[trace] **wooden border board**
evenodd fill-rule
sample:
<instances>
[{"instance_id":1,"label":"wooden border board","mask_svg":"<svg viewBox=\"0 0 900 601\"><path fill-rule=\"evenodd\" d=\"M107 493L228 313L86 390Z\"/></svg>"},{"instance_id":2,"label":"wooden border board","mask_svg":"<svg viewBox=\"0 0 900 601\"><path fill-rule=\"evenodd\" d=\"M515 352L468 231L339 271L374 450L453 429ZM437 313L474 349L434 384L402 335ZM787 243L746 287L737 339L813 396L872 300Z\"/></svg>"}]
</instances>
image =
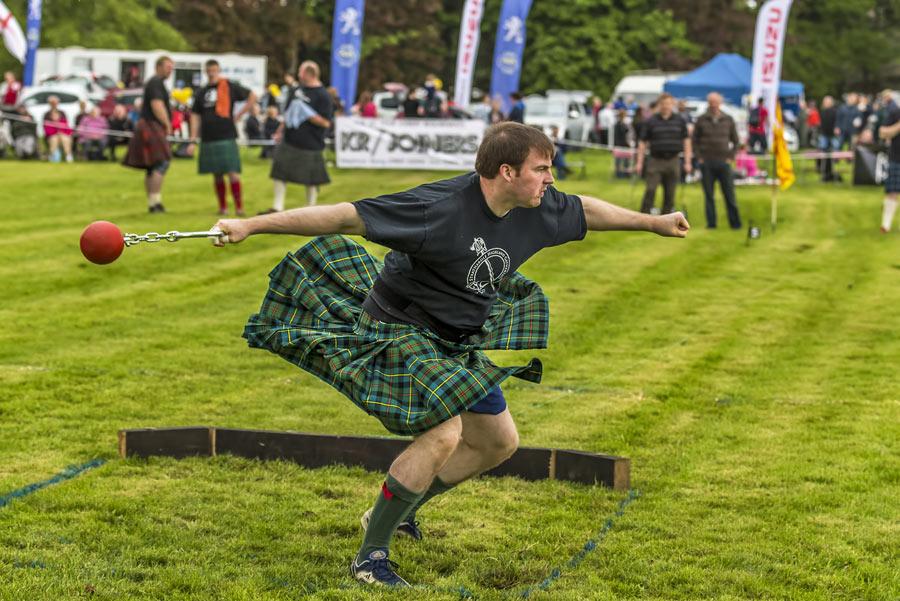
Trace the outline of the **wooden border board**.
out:
<instances>
[{"instance_id":1,"label":"wooden border board","mask_svg":"<svg viewBox=\"0 0 900 601\"><path fill-rule=\"evenodd\" d=\"M395 457L409 444L410 439L398 438L345 436L197 426L193 427L133 429L119 431L119 453L121 457L170 456L180 458L191 456L211 456L226 454L263 460L279 459L292 461L307 468L317 468L334 464L357 466L374 471L386 471ZM492 476L514 476L529 480L554 479L589 484L599 483L617 490L628 490L630 486L630 460L626 458L578 451L531 447L520 447L507 462L486 473Z\"/></svg>"}]
</instances>

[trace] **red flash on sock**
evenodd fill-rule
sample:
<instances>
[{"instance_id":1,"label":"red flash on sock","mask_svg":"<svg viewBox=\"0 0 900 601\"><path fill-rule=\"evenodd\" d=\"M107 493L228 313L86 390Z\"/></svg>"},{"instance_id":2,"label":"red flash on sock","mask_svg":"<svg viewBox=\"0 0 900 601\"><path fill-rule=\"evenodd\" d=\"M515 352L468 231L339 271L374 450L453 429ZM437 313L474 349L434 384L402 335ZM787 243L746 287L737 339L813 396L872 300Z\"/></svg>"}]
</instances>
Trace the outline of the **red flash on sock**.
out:
<instances>
[{"instance_id":1,"label":"red flash on sock","mask_svg":"<svg viewBox=\"0 0 900 601\"><path fill-rule=\"evenodd\" d=\"M224 179L214 178L214 184L220 210L227 210L226 197L226 188Z\"/></svg>"},{"instance_id":2,"label":"red flash on sock","mask_svg":"<svg viewBox=\"0 0 900 601\"><path fill-rule=\"evenodd\" d=\"M242 202L242 192L241 181L231 181L230 184L232 196L234 200L236 211L243 211Z\"/></svg>"},{"instance_id":3,"label":"red flash on sock","mask_svg":"<svg viewBox=\"0 0 900 601\"><path fill-rule=\"evenodd\" d=\"M386 482L384 482L382 486L382 493L385 499L387 500L391 500L394 495L388 488Z\"/></svg>"}]
</instances>

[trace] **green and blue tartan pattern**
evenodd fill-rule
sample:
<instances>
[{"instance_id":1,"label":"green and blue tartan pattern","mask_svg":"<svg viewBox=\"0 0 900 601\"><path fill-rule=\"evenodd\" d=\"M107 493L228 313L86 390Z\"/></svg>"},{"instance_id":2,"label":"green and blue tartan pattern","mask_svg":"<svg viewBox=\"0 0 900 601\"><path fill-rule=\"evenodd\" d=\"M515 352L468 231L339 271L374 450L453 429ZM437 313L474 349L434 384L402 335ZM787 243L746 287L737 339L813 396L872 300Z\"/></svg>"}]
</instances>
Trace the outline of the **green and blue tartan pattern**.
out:
<instances>
[{"instance_id":1,"label":"green and blue tartan pattern","mask_svg":"<svg viewBox=\"0 0 900 601\"><path fill-rule=\"evenodd\" d=\"M259 312L251 316L243 334L251 347L267 349L323 380L351 399L357 406L376 418L393 434L417 435L449 419L481 400L492 388L511 376L538 383L543 375L541 362L534 358L526 366L504 367L495 365L481 350L516 350L546 348L549 331L549 303L538 285L516 273L504 279L491 313L480 333L469 337L464 344L445 340L425 327L380 322L363 311L361 306L383 265L361 246L344 236L317 237L281 261L270 274L270 285Z\"/></svg>"}]
</instances>

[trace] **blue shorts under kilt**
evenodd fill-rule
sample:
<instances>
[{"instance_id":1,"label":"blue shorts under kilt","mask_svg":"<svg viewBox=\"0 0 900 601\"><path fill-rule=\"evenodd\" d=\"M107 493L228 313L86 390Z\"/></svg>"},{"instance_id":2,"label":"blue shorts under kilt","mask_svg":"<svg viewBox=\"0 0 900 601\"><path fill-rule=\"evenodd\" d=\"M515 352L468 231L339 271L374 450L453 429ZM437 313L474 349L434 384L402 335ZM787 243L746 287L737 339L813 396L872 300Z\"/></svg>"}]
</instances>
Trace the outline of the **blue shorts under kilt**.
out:
<instances>
[{"instance_id":1,"label":"blue shorts under kilt","mask_svg":"<svg viewBox=\"0 0 900 601\"><path fill-rule=\"evenodd\" d=\"M896 162L890 161L888 164L888 169L887 176L884 182L886 193L900 193L900 162Z\"/></svg>"},{"instance_id":2,"label":"blue shorts under kilt","mask_svg":"<svg viewBox=\"0 0 900 601\"><path fill-rule=\"evenodd\" d=\"M501 413L508 407L504 395L500 386L494 386L484 398L477 403L469 407L467 411L474 413L496 415Z\"/></svg>"}]
</instances>

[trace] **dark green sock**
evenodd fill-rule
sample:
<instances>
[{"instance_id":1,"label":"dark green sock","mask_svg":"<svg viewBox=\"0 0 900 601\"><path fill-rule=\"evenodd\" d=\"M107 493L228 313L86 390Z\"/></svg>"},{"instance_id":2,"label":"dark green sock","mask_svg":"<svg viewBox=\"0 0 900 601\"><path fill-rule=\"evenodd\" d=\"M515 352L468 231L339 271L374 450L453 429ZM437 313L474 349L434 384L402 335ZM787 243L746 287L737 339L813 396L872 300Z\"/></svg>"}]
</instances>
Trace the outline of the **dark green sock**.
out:
<instances>
[{"instance_id":1,"label":"dark green sock","mask_svg":"<svg viewBox=\"0 0 900 601\"><path fill-rule=\"evenodd\" d=\"M357 557L357 562L365 560L372 551L378 549L385 549L389 547L391 537L399 524L422 497L424 493L417 493L410 491L394 478L388 474L373 508L362 545Z\"/></svg>"},{"instance_id":2,"label":"dark green sock","mask_svg":"<svg viewBox=\"0 0 900 601\"><path fill-rule=\"evenodd\" d=\"M403 521L412 523L415 521L416 513L424 504L434 497L444 493L455 487L456 485L447 484L438 477L435 477L429 488L415 505L411 509Z\"/></svg>"}]
</instances>

